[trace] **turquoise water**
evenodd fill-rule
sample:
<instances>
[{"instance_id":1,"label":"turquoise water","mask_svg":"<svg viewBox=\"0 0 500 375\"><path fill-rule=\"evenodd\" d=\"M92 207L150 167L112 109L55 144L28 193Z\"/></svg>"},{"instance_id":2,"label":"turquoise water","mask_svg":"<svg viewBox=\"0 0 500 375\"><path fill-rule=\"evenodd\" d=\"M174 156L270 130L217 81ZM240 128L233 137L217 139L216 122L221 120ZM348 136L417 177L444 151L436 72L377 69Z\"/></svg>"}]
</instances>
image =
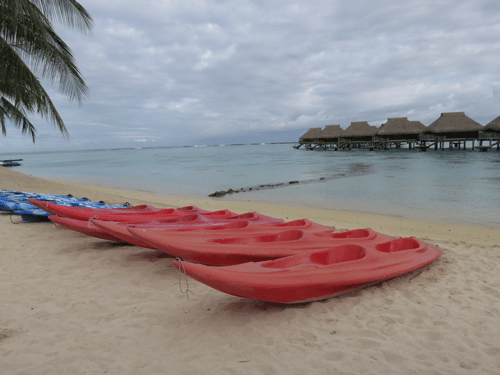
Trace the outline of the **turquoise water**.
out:
<instances>
[{"instance_id":1,"label":"turquoise water","mask_svg":"<svg viewBox=\"0 0 500 375\"><path fill-rule=\"evenodd\" d=\"M14 170L40 177L95 183L106 186L151 191L162 194L198 197L206 197L214 191L254 187L251 191L218 198L223 209L225 199L232 199L378 213L412 218L500 227L500 152L448 151L429 151L424 153L406 150L397 150L372 152L361 150L339 152L296 150L289 144L248 145L144 149L128 149L7 155L11 158L23 158L23 164ZM285 183L281 187L255 190L259 185ZM290 180L303 183L289 185Z\"/></svg>"}]
</instances>

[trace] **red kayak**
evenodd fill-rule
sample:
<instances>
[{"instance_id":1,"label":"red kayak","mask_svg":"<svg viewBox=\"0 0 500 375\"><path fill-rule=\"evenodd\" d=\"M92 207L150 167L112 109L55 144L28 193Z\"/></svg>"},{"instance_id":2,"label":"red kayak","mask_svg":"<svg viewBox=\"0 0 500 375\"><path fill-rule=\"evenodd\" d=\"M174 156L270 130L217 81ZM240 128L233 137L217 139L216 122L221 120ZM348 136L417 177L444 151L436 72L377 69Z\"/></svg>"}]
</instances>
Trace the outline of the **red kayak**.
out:
<instances>
[{"instance_id":1,"label":"red kayak","mask_svg":"<svg viewBox=\"0 0 500 375\"><path fill-rule=\"evenodd\" d=\"M415 238L401 238L381 243L347 244L333 247L326 250L310 252L269 261L245 263L231 266L217 267L174 260L174 266L187 275L215 289L235 296L279 303L296 303L322 300L410 272L431 263L442 255L442 251Z\"/></svg>"},{"instance_id":2,"label":"red kayak","mask_svg":"<svg viewBox=\"0 0 500 375\"><path fill-rule=\"evenodd\" d=\"M215 219L208 218L199 214L189 214L185 216L169 218L152 222L147 222L143 224L120 222L108 222L92 219L86 221L50 215L48 218L55 223L72 230L94 237L114 241L121 241L121 239L109 233L98 226L95 225L94 222L110 223L124 229L129 234L126 230L126 226L131 224L140 226L145 225L146 227L153 226L177 227L182 228L189 227L198 224L208 224L213 225Z\"/></svg>"},{"instance_id":3,"label":"red kayak","mask_svg":"<svg viewBox=\"0 0 500 375\"><path fill-rule=\"evenodd\" d=\"M169 209L163 209L158 211L134 213L121 213L95 212L80 212L76 215L71 216L62 216L78 220L87 221L92 218L93 218L105 221L110 221L134 223L153 221L159 221L182 217L190 214L191 213L171 208ZM229 218L238 215L228 210L219 211L204 213L200 213L200 215L212 216L221 218L225 217Z\"/></svg>"},{"instance_id":4,"label":"red kayak","mask_svg":"<svg viewBox=\"0 0 500 375\"><path fill-rule=\"evenodd\" d=\"M150 217L161 216L165 214L182 213L180 216L192 213L207 213L208 211L192 206L188 206L175 209L161 209L148 205L142 205L130 207L118 208L101 208L79 207L67 206L50 202L37 200L29 198L28 201L35 206L53 215L81 220L88 220L93 217L98 217L102 220L109 220L118 219L123 215L130 218L135 217L133 221L140 220L140 216L145 220Z\"/></svg>"},{"instance_id":5,"label":"red kayak","mask_svg":"<svg viewBox=\"0 0 500 375\"><path fill-rule=\"evenodd\" d=\"M140 205L128 207L118 208L96 208L88 207L68 206L61 204L28 198L28 201L35 206L55 216L60 209L61 213L65 213L66 209L70 209L66 212L76 211L85 212L85 211L92 212L112 212L116 213L149 212L158 211L162 209L149 205Z\"/></svg>"},{"instance_id":6,"label":"red kayak","mask_svg":"<svg viewBox=\"0 0 500 375\"><path fill-rule=\"evenodd\" d=\"M182 222L174 223L162 224L155 227L148 227L152 223L133 225L134 228L152 232L165 237L182 236L189 239L194 237L200 237L207 238L210 236L233 236L242 234L283 231L283 228L295 228L312 231L322 231L329 230L333 231L335 227L329 227L314 223L306 219L280 224L253 222L241 219L230 219L222 220L216 223L207 221L203 222L199 222L191 221L186 223ZM91 219L91 223L109 236L117 238L125 242L139 246L156 249L155 246L133 234L129 231L127 226L122 223L115 223ZM238 217L248 217L247 213Z\"/></svg>"},{"instance_id":7,"label":"red kayak","mask_svg":"<svg viewBox=\"0 0 500 375\"><path fill-rule=\"evenodd\" d=\"M98 238L115 241L124 241L139 246L151 248L151 245L145 243L134 236L126 229L126 225L133 225L139 228L152 228L160 230L178 230L192 228L211 227L219 223L226 223L240 221L246 223L250 222L261 223L271 223L282 222L283 220L278 218L274 218L254 212L238 215L226 210L217 211L198 214L187 214L183 216L174 215L157 220L142 221L144 220L127 222L127 221L107 221L92 219L86 221L52 215L48 218L55 223L70 229ZM124 220L123 215L118 218ZM109 223L108 227L103 223ZM102 223L97 226L96 223Z\"/></svg>"},{"instance_id":8,"label":"red kayak","mask_svg":"<svg viewBox=\"0 0 500 375\"><path fill-rule=\"evenodd\" d=\"M127 229L134 235L158 249L172 256L195 262L213 265L232 265L247 262L269 260L312 251L327 249L342 244L369 244L386 242L394 238L376 232L370 229L361 229L338 233L334 233L330 231L312 232L301 230L282 230L277 232L242 234L231 237L222 235L217 237L212 236L208 237L195 233L191 236L166 236L159 232L129 227Z\"/></svg>"}]
</instances>

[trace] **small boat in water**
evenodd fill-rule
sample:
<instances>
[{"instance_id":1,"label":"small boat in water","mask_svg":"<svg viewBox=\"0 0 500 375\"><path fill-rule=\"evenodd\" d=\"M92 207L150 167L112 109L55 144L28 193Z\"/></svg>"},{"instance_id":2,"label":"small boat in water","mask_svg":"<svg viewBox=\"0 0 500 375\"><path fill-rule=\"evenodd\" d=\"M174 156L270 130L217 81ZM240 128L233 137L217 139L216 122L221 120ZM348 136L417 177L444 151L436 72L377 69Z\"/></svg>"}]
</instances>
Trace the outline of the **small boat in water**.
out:
<instances>
[{"instance_id":1,"label":"small boat in water","mask_svg":"<svg viewBox=\"0 0 500 375\"><path fill-rule=\"evenodd\" d=\"M300 303L326 299L377 283L421 268L434 261L442 255L442 251L412 237L396 239L380 243L346 244L319 251L313 251L269 261L244 263L230 266L215 267L178 260L174 260L173 265L187 275L215 289L231 295L278 303Z\"/></svg>"},{"instance_id":2,"label":"small boat in water","mask_svg":"<svg viewBox=\"0 0 500 375\"><path fill-rule=\"evenodd\" d=\"M8 167L19 166L21 165L20 161L24 160L22 159L10 159L8 160L0 160L0 166Z\"/></svg>"}]
</instances>

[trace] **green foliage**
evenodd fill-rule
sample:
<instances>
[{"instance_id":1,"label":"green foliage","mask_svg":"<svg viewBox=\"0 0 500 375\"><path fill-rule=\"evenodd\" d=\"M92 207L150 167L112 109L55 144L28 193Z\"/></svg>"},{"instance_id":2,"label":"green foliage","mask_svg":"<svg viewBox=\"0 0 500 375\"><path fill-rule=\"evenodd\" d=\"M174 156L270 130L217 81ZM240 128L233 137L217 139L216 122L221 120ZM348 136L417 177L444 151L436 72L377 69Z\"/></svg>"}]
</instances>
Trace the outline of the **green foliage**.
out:
<instances>
[{"instance_id":1,"label":"green foliage","mask_svg":"<svg viewBox=\"0 0 500 375\"><path fill-rule=\"evenodd\" d=\"M87 92L87 87L69 48L54 31L50 21L54 20L85 33L91 31L92 19L86 10L75 0L0 0L0 124L3 134L6 135L6 120L9 120L24 133L28 133L35 143L36 130L27 117L27 113L36 113L50 121L67 137L68 133L63 121L47 93L41 84L38 76L59 83L59 90L72 101L82 102Z\"/></svg>"}]
</instances>

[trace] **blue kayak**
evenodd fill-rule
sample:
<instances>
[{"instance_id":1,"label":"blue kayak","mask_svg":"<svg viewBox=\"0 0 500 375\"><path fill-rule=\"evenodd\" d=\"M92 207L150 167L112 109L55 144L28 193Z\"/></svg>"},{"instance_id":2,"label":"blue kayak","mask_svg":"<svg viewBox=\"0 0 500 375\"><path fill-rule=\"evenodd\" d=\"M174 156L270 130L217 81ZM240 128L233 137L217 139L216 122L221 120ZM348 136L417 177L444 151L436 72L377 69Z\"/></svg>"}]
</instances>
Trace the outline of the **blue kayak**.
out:
<instances>
[{"instance_id":1,"label":"blue kayak","mask_svg":"<svg viewBox=\"0 0 500 375\"><path fill-rule=\"evenodd\" d=\"M21 216L22 221L27 222L48 221L49 213L38 208L31 204L27 199L31 198L39 200L51 202L63 205L80 207L103 208L121 208L127 206L115 205L108 205L103 202L97 202L91 201L86 198L76 198L70 195L45 194L17 191L2 190L0 193L0 211L7 211Z\"/></svg>"}]
</instances>

